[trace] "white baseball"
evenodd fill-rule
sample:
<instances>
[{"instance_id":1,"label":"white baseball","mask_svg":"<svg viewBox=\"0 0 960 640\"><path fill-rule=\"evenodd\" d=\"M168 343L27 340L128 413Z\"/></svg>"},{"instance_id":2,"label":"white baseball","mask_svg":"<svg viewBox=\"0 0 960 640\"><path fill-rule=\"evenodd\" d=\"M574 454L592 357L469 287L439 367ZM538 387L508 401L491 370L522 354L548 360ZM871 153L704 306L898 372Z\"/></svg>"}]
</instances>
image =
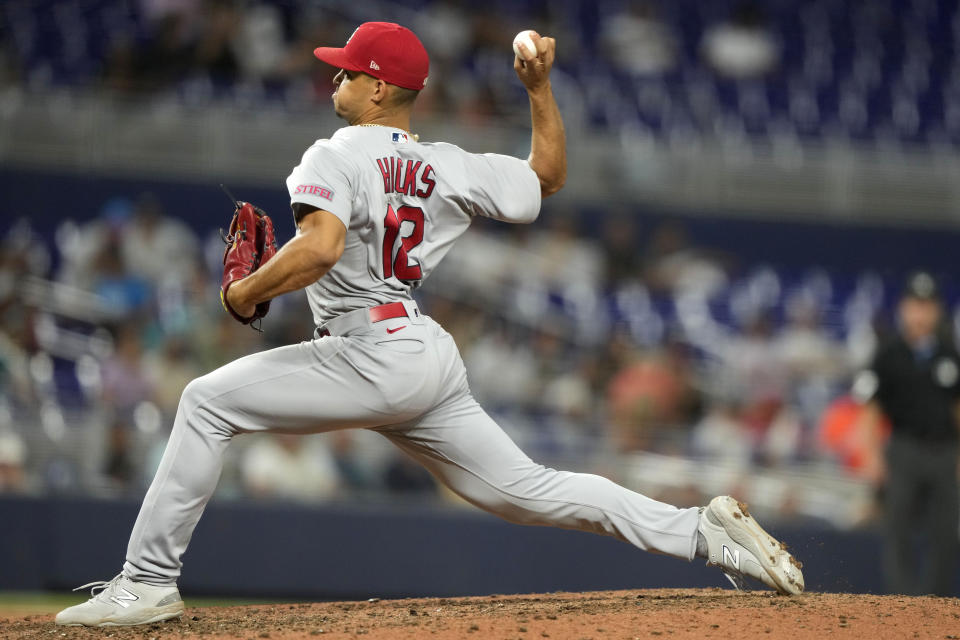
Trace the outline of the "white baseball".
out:
<instances>
[{"instance_id":1,"label":"white baseball","mask_svg":"<svg viewBox=\"0 0 960 640\"><path fill-rule=\"evenodd\" d=\"M518 44L522 43L532 55L537 55L537 49L531 36L536 31L530 30L524 30L516 35L513 41L513 50L516 56L523 61L524 57L519 49Z\"/></svg>"}]
</instances>

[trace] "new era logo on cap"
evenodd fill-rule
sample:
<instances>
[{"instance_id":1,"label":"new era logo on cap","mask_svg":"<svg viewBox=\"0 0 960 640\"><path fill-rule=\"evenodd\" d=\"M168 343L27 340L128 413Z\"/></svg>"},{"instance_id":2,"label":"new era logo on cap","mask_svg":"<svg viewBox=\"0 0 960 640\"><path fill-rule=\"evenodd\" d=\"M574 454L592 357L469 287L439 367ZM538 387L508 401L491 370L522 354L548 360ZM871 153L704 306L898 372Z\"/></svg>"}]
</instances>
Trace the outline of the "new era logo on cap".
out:
<instances>
[{"instance_id":1,"label":"new era logo on cap","mask_svg":"<svg viewBox=\"0 0 960 640\"><path fill-rule=\"evenodd\" d=\"M314 55L325 62L339 68L357 72L363 72L394 85L418 91L425 86L429 70L429 57L423 45L413 32L399 24L383 22L366 22L356 29L343 48L321 47L315 49Z\"/></svg>"}]
</instances>

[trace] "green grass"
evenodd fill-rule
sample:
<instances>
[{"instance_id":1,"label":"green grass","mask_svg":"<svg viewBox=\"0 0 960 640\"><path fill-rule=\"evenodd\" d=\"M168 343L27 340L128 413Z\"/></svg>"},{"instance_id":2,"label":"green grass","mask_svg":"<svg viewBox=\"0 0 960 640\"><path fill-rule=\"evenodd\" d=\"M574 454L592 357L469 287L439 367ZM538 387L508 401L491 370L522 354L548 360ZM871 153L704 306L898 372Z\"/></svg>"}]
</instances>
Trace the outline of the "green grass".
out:
<instances>
[{"instance_id":1,"label":"green grass","mask_svg":"<svg viewBox=\"0 0 960 640\"><path fill-rule=\"evenodd\" d=\"M52 614L66 607L83 602L89 595L89 591L85 590L72 593L0 591L0 616L16 614ZM188 597L184 599L188 607L221 607L266 604L272 604L287 601L274 599L249 599L218 597Z\"/></svg>"}]
</instances>

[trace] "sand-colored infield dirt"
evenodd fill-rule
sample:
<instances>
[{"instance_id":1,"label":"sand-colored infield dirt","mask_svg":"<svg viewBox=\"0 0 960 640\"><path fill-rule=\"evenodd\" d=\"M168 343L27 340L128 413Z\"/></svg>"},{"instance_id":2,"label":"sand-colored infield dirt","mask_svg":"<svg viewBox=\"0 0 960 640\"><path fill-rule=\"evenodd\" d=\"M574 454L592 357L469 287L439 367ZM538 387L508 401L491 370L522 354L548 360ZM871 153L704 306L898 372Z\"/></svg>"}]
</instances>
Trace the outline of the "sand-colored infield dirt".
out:
<instances>
[{"instance_id":1,"label":"sand-colored infield dirt","mask_svg":"<svg viewBox=\"0 0 960 640\"><path fill-rule=\"evenodd\" d=\"M303 603L238 607L189 608L183 619L140 627L93 629L54 626L51 614L9 614L0 620L0 638L45 640L107 638L143 640L181 638L274 640L331 638L398 639L548 639L559 640L659 638L682 639L831 638L868 640L927 638L960 640L960 599L811 593L787 598L767 592L740 593L721 589L693 590L654 590L395 600L356 602Z\"/></svg>"}]
</instances>

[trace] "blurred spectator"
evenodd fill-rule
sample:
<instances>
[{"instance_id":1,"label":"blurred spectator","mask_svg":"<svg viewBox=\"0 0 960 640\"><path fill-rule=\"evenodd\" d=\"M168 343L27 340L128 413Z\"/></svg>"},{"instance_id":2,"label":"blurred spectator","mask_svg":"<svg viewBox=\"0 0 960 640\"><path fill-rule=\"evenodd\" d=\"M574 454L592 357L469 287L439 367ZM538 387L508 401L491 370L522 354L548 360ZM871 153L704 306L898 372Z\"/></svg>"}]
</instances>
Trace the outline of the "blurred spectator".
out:
<instances>
[{"instance_id":1,"label":"blurred spectator","mask_svg":"<svg viewBox=\"0 0 960 640\"><path fill-rule=\"evenodd\" d=\"M206 0L200 15L200 32L197 40L195 53L196 67L207 73L208 77L215 82L233 82L238 78L239 62L235 51L231 44L234 37L242 26L243 14L233 0Z\"/></svg>"},{"instance_id":2,"label":"blurred spectator","mask_svg":"<svg viewBox=\"0 0 960 640\"><path fill-rule=\"evenodd\" d=\"M692 424L698 411L699 397L693 386L688 354L679 342L673 341L664 348L636 352L626 365L610 381L607 394L615 442L621 451L649 450L659 443L668 446L676 442L677 436L684 436L686 428Z\"/></svg>"},{"instance_id":3,"label":"blurred spectator","mask_svg":"<svg viewBox=\"0 0 960 640\"><path fill-rule=\"evenodd\" d=\"M606 260L606 280L615 286L625 281L641 278L642 253L639 249L639 240L634 217L625 212L616 212L604 217L602 229L603 253Z\"/></svg>"},{"instance_id":4,"label":"blurred spectator","mask_svg":"<svg viewBox=\"0 0 960 640\"><path fill-rule=\"evenodd\" d=\"M396 447L383 437L371 431L349 429L333 432L325 435L335 462L340 481L341 493L356 495L367 494L381 490L384 486L386 473L394 457L402 455Z\"/></svg>"},{"instance_id":5,"label":"blurred spectator","mask_svg":"<svg viewBox=\"0 0 960 640\"><path fill-rule=\"evenodd\" d=\"M24 350L22 341L16 339L23 336L8 335L7 331L0 329L0 395L10 400L14 400L24 403L29 403L32 396L32 391L29 367L28 353Z\"/></svg>"},{"instance_id":6,"label":"blurred spectator","mask_svg":"<svg viewBox=\"0 0 960 640\"><path fill-rule=\"evenodd\" d=\"M195 18L201 5L204 0L139 0L139 7L145 18L152 22L174 15L186 18Z\"/></svg>"},{"instance_id":7,"label":"blurred spectator","mask_svg":"<svg viewBox=\"0 0 960 640\"><path fill-rule=\"evenodd\" d=\"M156 16L149 33L149 38L144 46L135 48L135 44L127 40L120 41L118 48L113 51L106 72L108 85L120 89L133 89L139 91L158 91L185 77L194 63L194 50L195 26L198 22L194 6L200 3L178 3L177 10L164 11Z\"/></svg>"},{"instance_id":8,"label":"blurred spectator","mask_svg":"<svg viewBox=\"0 0 960 640\"><path fill-rule=\"evenodd\" d=\"M530 273L538 276L542 285L552 290L582 286L595 290L600 286L604 273L604 260L603 253L594 240L579 231L573 213L568 211L554 211L552 215L546 216L543 224L535 232L530 234L527 247L537 261L532 264L528 261L524 268L528 271L533 266L538 270Z\"/></svg>"},{"instance_id":9,"label":"blurred spectator","mask_svg":"<svg viewBox=\"0 0 960 640\"><path fill-rule=\"evenodd\" d=\"M146 40L141 42L124 33L115 38L108 49L102 73L106 87L121 91L152 92L166 89L178 82L191 79L221 84L234 82L242 77L253 78L269 77L278 71L286 55L283 31L277 8L270 4L256 3L241 11L242 4L231 0L144 0L141 7L146 23Z\"/></svg>"},{"instance_id":10,"label":"blurred spectator","mask_svg":"<svg viewBox=\"0 0 960 640\"><path fill-rule=\"evenodd\" d=\"M759 459L765 464L771 466L782 466L794 461L801 454L804 434L804 426L797 412L791 404L782 403L769 421L765 428L760 433L760 440L758 448Z\"/></svg>"},{"instance_id":11,"label":"blurred spectator","mask_svg":"<svg viewBox=\"0 0 960 640\"><path fill-rule=\"evenodd\" d=\"M738 407L734 401L718 399L711 403L709 409L693 429L691 443L695 454L740 468L746 468L752 460L753 444L748 429L740 417Z\"/></svg>"},{"instance_id":12,"label":"blurred spectator","mask_svg":"<svg viewBox=\"0 0 960 640\"><path fill-rule=\"evenodd\" d=\"M36 347L36 309L31 305L25 305L22 296L24 286L33 278L45 278L51 266L51 256L45 244L26 219L16 220L5 235L0 246L0 400L6 399L25 404L31 404L33 391L30 372L29 357Z\"/></svg>"},{"instance_id":13,"label":"blurred spectator","mask_svg":"<svg viewBox=\"0 0 960 640\"><path fill-rule=\"evenodd\" d=\"M503 328L495 329L465 348L463 357L468 373L471 389L479 400L493 409L504 406L532 406L537 382L537 362L531 349L526 341L510 341Z\"/></svg>"},{"instance_id":14,"label":"blurred spectator","mask_svg":"<svg viewBox=\"0 0 960 640\"><path fill-rule=\"evenodd\" d=\"M822 415L818 430L818 442L823 452L829 454L849 472L856 475L863 475L867 470L868 459L876 452L869 448L870 443L860 427L861 422L866 418L867 407L849 395L843 395L831 402ZM889 437L890 427L889 423L885 418L881 418L879 438L884 444Z\"/></svg>"},{"instance_id":15,"label":"blurred spectator","mask_svg":"<svg viewBox=\"0 0 960 640\"><path fill-rule=\"evenodd\" d=\"M138 311L150 301L150 285L144 278L130 271L125 261L124 250L124 240L134 208L127 198L115 197L105 203L98 218L80 226L68 219L57 228L56 241L63 258L57 278L60 282L98 294L111 314L128 315Z\"/></svg>"},{"instance_id":16,"label":"blurred spectator","mask_svg":"<svg viewBox=\"0 0 960 640\"><path fill-rule=\"evenodd\" d=\"M0 252L0 396L28 403L32 391L29 369L29 348L35 345L32 322L34 310L24 307L20 294L26 278L30 276L45 276L50 264L50 254L25 219L15 222L4 238Z\"/></svg>"},{"instance_id":17,"label":"blurred spectator","mask_svg":"<svg viewBox=\"0 0 960 640\"><path fill-rule=\"evenodd\" d=\"M256 2L244 9L240 16L240 24L233 34L230 45L238 63L241 74L246 79L268 79L278 76L282 71L287 55L287 49L284 34L283 17L278 7L265 2Z\"/></svg>"},{"instance_id":18,"label":"blurred spectator","mask_svg":"<svg viewBox=\"0 0 960 640\"><path fill-rule=\"evenodd\" d=\"M21 218L13 222L3 239L2 250L0 257L0 276L4 281L0 283L0 306L11 290L10 283L5 280L11 277L17 278L29 275L39 277L46 277L51 265L51 256L46 244L27 218Z\"/></svg>"},{"instance_id":19,"label":"blurred spectator","mask_svg":"<svg viewBox=\"0 0 960 640\"><path fill-rule=\"evenodd\" d=\"M64 220L57 228L55 237L56 245L61 257L61 263L56 279L62 283L91 291L95 279L94 262L111 236L117 237L122 233L122 229L132 213L133 205L128 198L120 197L112 197L101 207L98 217L80 225L70 219Z\"/></svg>"},{"instance_id":20,"label":"blurred spectator","mask_svg":"<svg viewBox=\"0 0 960 640\"><path fill-rule=\"evenodd\" d=\"M12 400L28 405L34 404L39 394L34 356L40 352L38 329L40 313L36 307L30 304L25 305L11 304L3 319L3 324L0 329L0 381L5 391L5 399Z\"/></svg>"},{"instance_id":21,"label":"blurred spectator","mask_svg":"<svg viewBox=\"0 0 960 640\"><path fill-rule=\"evenodd\" d=\"M545 382L557 376L571 371L571 363L567 341L571 333L566 330L568 323L548 320L541 324L528 340L532 350L533 361L536 367L534 392L537 398L534 406L541 406L543 386Z\"/></svg>"},{"instance_id":22,"label":"blurred spectator","mask_svg":"<svg viewBox=\"0 0 960 640\"><path fill-rule=\"evenodd\" d=\"M215 315L209 323L204 323L196 329L196 333L191 335L192 354L200 369L204 371L211 371L234 359L238 358L262 347L262 343L258 338L256 332L245 326L240 325L220 308L214 308Z\"/></svg>"},{"instance_id":23,"label":"blurred spectator","mask_svg":"<svg viewBox=\"0 0 960 640\"><path fill-rule=\"evenodd\" d=\"M110 428L107 434L107 450L103 469L103 473L109 481L113 490L120 493L132 488L132 484L137 480L137 469L132 458L130 426L124 420L116 420Z\"/></svg>"},{"instance_id":24,"label":"blurred spectator","mask_svg":"<svg viewBox=\"0 0 960 640\"><path fill-rule=\"evenodd\" d=\"M755 457L768 464L779 464L793 459L800 454L804 441L804 425L790 400L790 388L788 370L778 351L778 346L772 334L772 323L768 313L756 309L745 321L743 333L731 336L722 344L722 359L718 375L719 385L714 392L733 396L739 408L738 416L750 434Z\"/></svg>"},{"instance_id":25,"label":"blurred spectator","mask_svg":"<svg viewBox=\"0 0 960 640\"><path fill-rule=\"evenodd\" d=\"M772 70L778 62L779 52L777 43L773 35L766 25L762 11L757 5L751 2L743 2L736 9L728 20L708 28L703 37L702 52L708 63L721 75L733 78L744 78L761 76Z\"/></svg>"},{"instance_id":26,"label":"blurred spectator","mask_svg":"<svg viewBox=\"0 0 960 640\"><path fill-rule=\"evenodd\" d=\"M478 125L487 124L494 116L504 116L503 107L509 103L509 87L500 86L496 76L507 70L513 71L504 62L503 51L510 51L510 34L503 29L501 16L473 6L469 12L459 18L467 27L465 66L453 70L453 61L442 62L436 71L441 75L435 79L431 61L431 77L426 94L435 98L438 106L453 107L459 121ZM454 50L460 48L454 43Z\"/></svg>"},{"instance_id":27,"label":"blurred spectator","mask_svg":"<svg viewBox=\"0 0 960 640\"><path fill-rule=\"evenodd\" d=\"M776 338L777 356L784 365L788 379L789 399L802 423L810 428L816 425L829 404L839 393L841 381L845 382L849 369L842 343L834 340L822 323L822 313L810 296L798 295L788 300L787 310L788 323Z\"/></svg>"},{"instance_id":28,"label":"blurred spectator","mask_svg":"<svg viewBox=\"0 0 960 640\"><path fill-rule=\"evenodd\" d=\"M135 324L124 324L117 329L115 339L114 352L102 365L102 386L103 402L122 415L130 415L141 402L154 399L155 385L148 372L144 362L144 349L139 330Z\"/></svg>"},{"instance_id":29,"label":"blurred spectator","mask_svg":"<svg viewBox=\"0 0 960 640\"><path fill-rule=\"evenodd\" d=\"M682 224L677 222L665 222L655 229L643 253L645 260L643 272L645 281L652 290L677 293L694 293L707 297L719 291L728 284L728 277L720 257L695 247L690 241Z\"/></svg>"},{"instance_id":30,"label":"blurred spectator","mask_svg":"<svg viewBox=\"0 0 960 640\"><path fill-rule=\"evenodd\" d=\"M6 429L0 429L0 493L21 493L26 491L27 487L25 468L27 456L26 446L22 438L13 431Z\"/></svg>"},{"instance_id":31,"label":"blurred spectator","mask_svg":"<svg viewBox=\"0 0 960 640\"><path fill-rule=\"evenodd\" d=\"M104 89L119 93L128 93L142 88L138 70L138 64L136 44L131 35L113 37L106 55L99 75Z\"/></svg>"},{"instance_id":32,"label":"blurred spectator","mask_svg":"<svg viewBox=\"0 0 960 640\"><path fill-rule=\"evenodd\" d=\"M843 348L829 336L822 324L820 311L816 303L810 296L799 294L789 299L786 306L787 323L775 339L775 348L793 384L801 384L809 378L818 377L834 378L845 372L843 358L837 356Z\"/></svg>"},{"instance_id":33,"label":"blurred spectator","mask_svg":"<svg viewBox=\"0 0 960 640\"><path fill-rule=\"evenodd\" d=\"M139 198L133 210L131 218L124 224L120 238L122 258L128 272L156 285L167 278L182 282L192 275L194 264L198 257L198 244L195 235L183 222L165 215L160 203L153 194L144 193Z\"/></svg>"},{"instance_id":34,"label":"blurred spectator","mask_svg":"<svg viewBox=\"0 0 960 640\"><path fill-rule=\"evenodd\" d=\"M449 253L428 282L428 287L437 287L457 296L461 302L475 298L485 301L492 302L500 299L508 288L518 280L527 280L527 271L535 271L533 265L536 260L529 252L527 244L530 235L527 229L521 227L518 234L499 234L486 231L481 221L476 221L461 237L453 251ZM498 260L486 259L490 255L498 255ZM528 277L534 280L540 280L534 276Z\"/></svg>"},{"instance_id":35,"label":"blurred spectator","mask_svg":"<svg viewBox=\"0 0 960 640\"><path fill-rule=\"evenodd\" d=\"M333 80L338 70L328 65L316 65L317 60L313 54L315 48L321 43L327 43L332 46L345 41L357 24L346 20L341 16L324 9L322 5L306 5L302 13L292 16L292 23L288 27L292 32L292 40L289 45L285 56L278 69L278 75L289 80L293 90L287 93L287 98L294 97L290 104L309 104L315 102L327 103L334 89ZM431 66L431 78L434 70Z\"/></svg>"},{"instance_id":36,"label":"blurred spectator","mask_svg":"<svg viewBox=\"0 0 960 640\"><path fill-rule=\"evenodd\" d=\"M162 412L170 419L175 415L183 390L189 382L205 373L195 358L191 357L187 337L182 335L173 335L164 340L159 349L151 353L145 358L144 365L147 379L155 381L153 396Z\"/></svg>"},{"instance_id":37,"label":"blurred spectator","mask_svg":"<svg viewBox=\"0 0 960 640\"><path fill-rule=\"evenodd\" d=\"M242 477L247 492L254 497L274 497L306 501L328 500L336 493L339 483L336 464L323 439L317 437L294 435L279 435L265 436L261 435L244 451L242 463Z\"/></svg>"},{"instance_id":38,"label":"blurred spectator","mask_svg":"<svg viewBox=\"0 0 960 640\"><path fill-rule=\"evenodd\" d=\"M394 457L387 467L384 478L385 488L392 493L411 494L436 493L436 484L433 478L425 468L405 454L401 454Z\"/></svg>"},{"instance_id":39,"label":"blurred spectator","mask_svg":"<svg viewBox=\"0 0 960 640\"><path fill-rule=\"evenodd\" d=\"M605 15L602 20L600 40L604 53L617 69L635 76L657 75L671 70L676 62L676 39L669 26L660 19L655 5L651 1L629 2L625 11Z\"/></svg>"},{"instance_id":40,"label":"blurred spectator","mask_svg":"<svg viewBox=\"0 0 960 640\"><path fill-rule=\"evenodd\" d=\"M788 385L786 368L778 353L773 337L773 327L769 315L758 310L747 319L742 333L732 336L723 346L723 382L740 398L745 416L752 416L752 420L760 426L769 422L760 416L773 417L786 395Z\"/></svg>"},{"instance_id":41,"label":"blurred spectator","mask_svg":"<svg viewBox=\"0 0 960 640\"><path fill-rule=\"evenodd\" d=\"M111 233L101 247L98 253L94 255L91 265L92 291L100 296L111 312L120 315L131 315L146 305L150 299L150 289L147 281L127 270L122 259L122 238L117 234Z\"/></svg>"},{"instance_id":42,"label":"blurred spectator","mask_svg":"<svg viewBox=\"0 0 960 640\"><path fill-rule=\"evenodd\" d=\"M5 89L9 87L16 86L20 80L19 66L17 62L12 43L5 41L0 43L0 89Z\"/></svg>"},{"instance_id":43,"label":"blurred spectator","mask_svg":"<svg viewBox=\"0 0 960 640\"><path fill-rule=\"evenodd\" d=\"M431 86L436 83L432 81L437 77L437 71L448 72L466 55L471 45L471 25L467 17L468 6L461 0L453 0L445 2L438 3L428 11L418 11L410 28L419 36L430 55L431 74Z\"/></svg>"},{"instance_id":44,"label":"blurred spectator","mask_svg":"<svg viewBox=\"0 0 960 640\"><path fill-rule=\"evenodd\" d=\"M599 364L595 357L584 356L580 358L575 366L564 368L546 381L541 397L542 406L550 413L580 422L591 422L597 415L599 401L602 397L602 389L599 383Z\"/></svg>"}]
</instances>

